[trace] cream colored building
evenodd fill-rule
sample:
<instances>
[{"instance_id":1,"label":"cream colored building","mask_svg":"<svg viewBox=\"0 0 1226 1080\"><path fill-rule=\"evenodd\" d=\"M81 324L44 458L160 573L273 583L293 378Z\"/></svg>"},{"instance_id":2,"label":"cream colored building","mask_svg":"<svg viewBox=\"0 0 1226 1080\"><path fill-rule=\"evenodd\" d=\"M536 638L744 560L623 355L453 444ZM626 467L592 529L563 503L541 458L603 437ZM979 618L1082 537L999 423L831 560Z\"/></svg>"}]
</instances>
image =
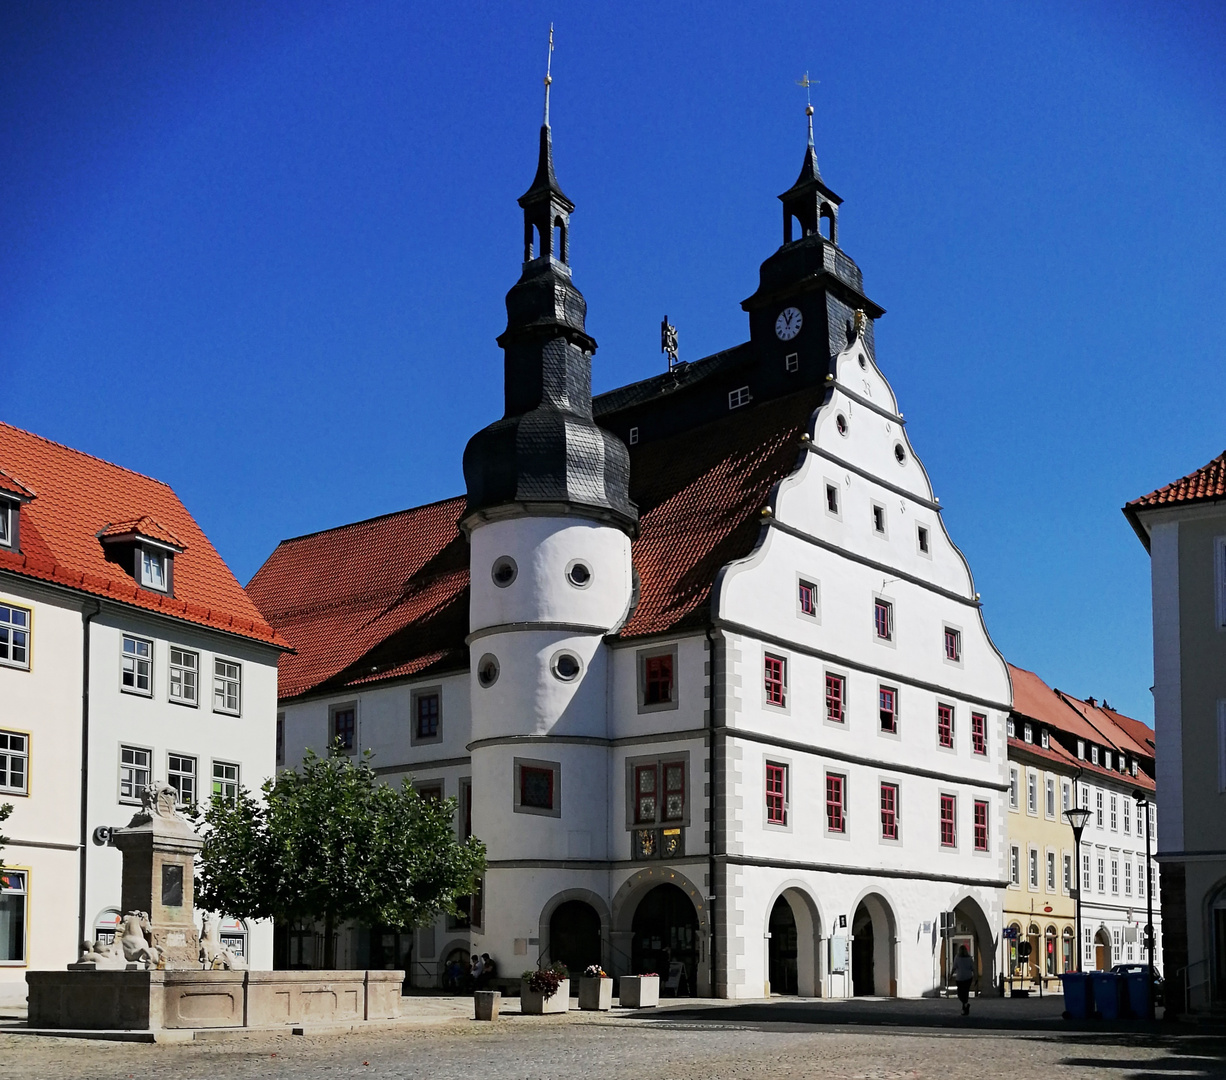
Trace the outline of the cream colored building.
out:
<instances>
[{"instance_id":1,"label":"cream colored building","mask_svg":"<svg viewBox=\"0 0 1226 1080\"><path fill-rule=\"evenodd\" d=\"M1001 971L1023 985L1057 991L1059 974L1077 970L1076 894L1079 870L1082 880L1082 970L1108 969L1117 963L1143 962L1147 909L1144 815L1134 796L1138 790L1154 798L1152 733L1144 725L1090 699L1083 701L1049 687L1034 673L1011 666L1014 706L1008 725L1009 788L1007 794L1008 864ZM1092 809L1079 851L1063 812L1076 804ZM1155 893L1154 926L1160 941L1160 906ZM1018 947L1029 943L1029 957Z\"/></svg>"}]
</instances>

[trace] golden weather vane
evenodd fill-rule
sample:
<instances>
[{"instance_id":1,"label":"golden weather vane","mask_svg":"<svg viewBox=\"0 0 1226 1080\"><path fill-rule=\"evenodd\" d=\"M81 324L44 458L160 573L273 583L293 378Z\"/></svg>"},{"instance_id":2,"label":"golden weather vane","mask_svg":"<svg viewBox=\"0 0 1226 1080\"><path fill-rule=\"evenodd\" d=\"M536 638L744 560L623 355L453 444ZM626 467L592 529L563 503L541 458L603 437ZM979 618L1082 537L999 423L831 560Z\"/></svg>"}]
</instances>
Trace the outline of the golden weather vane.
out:
<instances>
[{"instance_id":1,"label":"golden weather vane","mask_svg":"<svg viewBox=\"0 0 1226 1080\"><path fill-rule=\"evenodd\" d=\"M796 81L796 85L800 86L806 89L806 97L807 101L806 110L806 115L808 119L809 135L809 144L813 145L813 123L812 118L814 113L814 109L811 102L811 87L815 85L821 85L819 80L811 79L807 69L802 79Z\"/></svg>"}]
</instances>

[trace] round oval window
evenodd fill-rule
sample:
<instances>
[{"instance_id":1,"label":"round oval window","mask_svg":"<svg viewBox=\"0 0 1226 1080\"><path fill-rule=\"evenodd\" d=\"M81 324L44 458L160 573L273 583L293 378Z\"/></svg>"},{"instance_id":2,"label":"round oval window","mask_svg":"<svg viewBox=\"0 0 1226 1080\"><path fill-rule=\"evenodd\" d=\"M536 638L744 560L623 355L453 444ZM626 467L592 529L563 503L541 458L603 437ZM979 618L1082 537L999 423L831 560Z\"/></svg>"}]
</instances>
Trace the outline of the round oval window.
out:
<instances>
[{"instance_id":1,"label":"round oval window","mask_svg":"<svg viewBox=\"0 0 1226 1080\"><path fill-rule=\"evenodd\" d=\"M587 563L576 559L568 567L566 573L568 581L577 588L586 588L592 581L592 572Z\"/></svg>"},{"instance_id":2,"label":"round oval window","mask_svg":"<svg viewBox=\"0 0 1226 1080\"><path fill-rule=\"evenodd\" d=\"M482 687L491 687L497 680L501 669L497 660L492 654L486 654L480 658L477 670L478 681Z\"/></svg>"},{"instance_id":3,"label":"round oval window","mask_svg":"<svg viewBox=\"0 0 1226 1080\"><path fill-rule=\"evenodd\" d=\"M579 675L581 668L581 661L575 654L568 652L561 652L555 655L552 664L553 671L556 677L564 681L572 681Z\"/></svg>"},{"instance_id":4,"label":"round oval window","mask_svg":"<svg viewBox=\"0 0 1226 1080\"><path fill-rule=\"evenodd\" d=\"M866 357L862 352L858 357L859 366L863 369L867 369Z\"/></svg>"},{"instance_id":5,"label":"round oval window","mask_svg":"<svg viewBox=\"0 0 1226 1080\"><path fill-rule=\"evenodd\" d=\"M836 417L836 426L839 434L845 436L846 436L848 429L848 423L846 417L839 413Z\"/></svg>"},{"instance_id":6,"label":"round oval window","mask_svg":"<svg viewBox=\"0 0 1226 1080\"><path fill-rule=\"evenodd\" d=\"M901 443L896 443L894 449L894 455L898 464L903 465L906 460L906 451Z\"/></svg>"},{"instance_id":7,"label":"round oval window","mask_svg":"<svg viewBox=\"0 0 1226 1080\"><path fill-rule=\"evenodd\" d=\"M515 579L517 575L517 566L514 560L509 556L502 556L495 561L491 571L492 579L496 586L504 588L510 585Z\"/></svg>"}]
</instances>

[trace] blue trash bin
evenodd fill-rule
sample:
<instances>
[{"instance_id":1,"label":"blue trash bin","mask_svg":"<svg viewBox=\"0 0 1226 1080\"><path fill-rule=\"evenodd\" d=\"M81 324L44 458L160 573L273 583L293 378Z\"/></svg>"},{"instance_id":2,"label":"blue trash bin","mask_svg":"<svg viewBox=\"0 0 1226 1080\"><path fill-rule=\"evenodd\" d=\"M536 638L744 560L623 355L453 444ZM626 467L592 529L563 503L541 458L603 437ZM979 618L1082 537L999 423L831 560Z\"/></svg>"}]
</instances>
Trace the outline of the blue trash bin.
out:
<instances>
[{"instance_id":1,"label":"blue trash bin","mask_svg":"<svg viewBox=\"0 0 1226 1080\"><path fill-rule=\"evenodd\" d=\"M1150 979L1148 971L1128 972L1124 977L1126 985L1126 997L1129 1010L1132 1016L1139 1019L1147 1019L1149 1015Z\"/></svg>"},{"instance_id":2,"label":"blue trash bin","mask_svg":"<svg viewBox=\"0 0 1226 1080\"><path fill-rule=\"evenodd\" d=\"M1101 1018L1107 1020L1119 1019L1124 1013L1124 978L1114 972L1095 972L1090 975L1092 990L1094 1011Z\"/></svg>"},{"instance_id":3,"label":"blue trash bin","mask_svg":"<svg viewBox=\"0 0 1226 1080\"><path fill-rule=\"evenodd\" d=\"M1065 1009L1071 1019L1087 1019L1093 1015L1093 1003L1092 988L1088 973L1068 972L1060 976L1062 982L1065 1001Z\"/></svg>"}]
</instances>

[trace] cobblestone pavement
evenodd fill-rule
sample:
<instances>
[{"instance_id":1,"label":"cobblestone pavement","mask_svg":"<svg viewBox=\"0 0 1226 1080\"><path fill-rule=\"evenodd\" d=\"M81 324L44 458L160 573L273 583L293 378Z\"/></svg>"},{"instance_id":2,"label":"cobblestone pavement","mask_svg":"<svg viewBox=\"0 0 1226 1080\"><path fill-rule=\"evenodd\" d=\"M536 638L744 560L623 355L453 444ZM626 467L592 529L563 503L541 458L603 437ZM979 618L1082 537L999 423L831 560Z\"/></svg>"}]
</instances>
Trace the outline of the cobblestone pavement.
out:
<instances>
[{"instance_id":1,"label":"cobblestone pavement","mask_svg":"<svg viewBox=\"0 0 1226 1080\"><path fill-rule=\"evenodd\" d=\"M604 1080L765 1080L933 1078L937 1080L1039 1078L1043 1080L1119 1078L1134 1080L1187 1077L1226 1079L1226 1040L1192 1035L1153 1035L869 1026L822 1025L799 1031L795 1023L696 1023L685 1013L646 1022L623 1015L571 1014L553 1017L523 1017L512 1013L493 1025L448 1018L438 1009L437 1023L338 1035L299 1036L259 1033L187 1044L135 1044L0 1034L0 1076L52 1080L190 1080L221 1077L296 1080L357 1076L370 1080L548 1080L577 1077Z\"/></svg>"}]
</instances>

